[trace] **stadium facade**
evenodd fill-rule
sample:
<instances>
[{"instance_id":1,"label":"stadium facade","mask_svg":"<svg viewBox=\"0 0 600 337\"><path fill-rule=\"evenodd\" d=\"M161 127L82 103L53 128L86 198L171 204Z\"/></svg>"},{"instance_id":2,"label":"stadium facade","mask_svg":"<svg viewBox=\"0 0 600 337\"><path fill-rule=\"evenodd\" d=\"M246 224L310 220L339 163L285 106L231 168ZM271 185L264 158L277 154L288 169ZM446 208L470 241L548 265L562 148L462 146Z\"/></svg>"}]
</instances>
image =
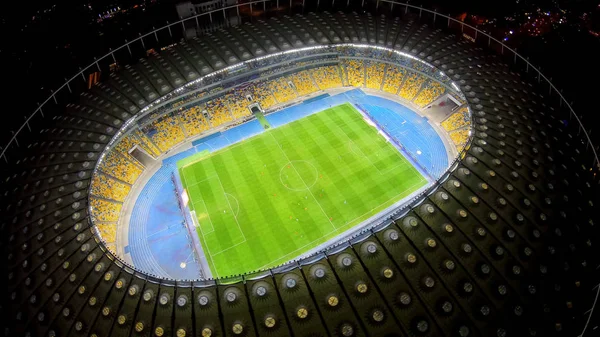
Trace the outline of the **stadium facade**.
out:
<instances>
[{"instance_id":1,"label":"stadium facade","mask_svg":"<svg viewBox=\"0 0 600 337\"><path fill-rule=\"evenodd\" d=\"M8 286L2 304L6 336L382 336L524 336L571 335L585 332L594 316L598 259L596 247L597 157L569 104L537 70L510 49L485 34L436 13L400 3L384 2L314 4L268 1L229 7L170 25L115 50L64 85L32 117L1 154L7 163L3 181L2 228ZM427 76L422 82L437 80L456 101L469 107L468 131L454 138L459 158L436 176L432 186L374 225L307 257L278 267L232 277L186 281L167 279L138 269L121 259L107 234L120 211L113 200L123 200L150 158L157 158L191 136L162 130L160 122L183 110L190 113L181 119L196 136L214 127L193 121L225 119L208 100L206 110L188 108L212 93L201 89L212 86L217 99L230 78L248 82L244 74L271 65L266 62L255 68L252 63L281 56L280 62L329 65L320 55L316 62L306 55L318 49L337 48L343 44L355 48L394 50L434 69L411 69ZM108 79L70 100L83 86L79 77L114 63L123 68ZM304 73L296 67L290 74L291 88L301 92ZM367 64L361 60L365 79L360 86L341 75L340 86L368 87ZM412 93L409 104L426 105L432 100L418 100L421 89ZM254 117L240 115L218 124L225 126ZM192 28L201 36L181 42ZM159 51L137 60L146 50ZM270 103L259 98L261 109ZM332 67L321 71L327 77Z\"/></svg>"}]
</instances>

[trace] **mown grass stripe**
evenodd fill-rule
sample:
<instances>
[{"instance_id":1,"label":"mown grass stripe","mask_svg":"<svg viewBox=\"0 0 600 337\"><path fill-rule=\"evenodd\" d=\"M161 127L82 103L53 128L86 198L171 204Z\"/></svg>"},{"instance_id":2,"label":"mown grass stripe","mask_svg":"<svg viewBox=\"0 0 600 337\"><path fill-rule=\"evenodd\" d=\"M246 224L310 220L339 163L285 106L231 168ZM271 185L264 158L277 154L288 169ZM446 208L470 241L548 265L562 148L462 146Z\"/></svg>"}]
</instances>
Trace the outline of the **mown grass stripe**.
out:
<instances>
[{"instance_id":1,"label":"mown grass stripe","mask_svg":"<svg viewBox=\"0 0 600 337\"><path fill-rule=\"evenodd\" d=\"M379 135L376 129L364 122L361 114L350 105L344 104L267 131L237 144L211 154L181 170L181 174L188 178L186 187L193 205L200 200L205 203L215 231L201 237L213 274L219 276L234 275L282 263L326 241L387 207L422 186L426 181L410 163ZM311 178L316 168L316 182Z\"/></svg>"}]
</instances>

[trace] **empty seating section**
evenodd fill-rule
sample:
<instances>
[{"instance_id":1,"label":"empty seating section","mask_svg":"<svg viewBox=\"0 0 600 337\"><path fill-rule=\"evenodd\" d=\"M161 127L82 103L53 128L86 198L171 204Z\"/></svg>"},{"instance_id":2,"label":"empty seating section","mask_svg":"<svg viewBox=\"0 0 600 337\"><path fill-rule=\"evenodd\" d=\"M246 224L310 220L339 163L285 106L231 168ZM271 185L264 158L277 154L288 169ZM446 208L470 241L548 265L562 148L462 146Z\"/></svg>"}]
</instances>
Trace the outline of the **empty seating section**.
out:
<instances>
[{"instance_id":1,"label":"empty seating section","mask_svg":"<svg viewBox=\"0 0 600 337\"><path fill-rule=\"evenodd\" d=\"M228 93L223 96L225 101L228 105L234 120L244 117L249 115L249 110L247 107L250 103L246 97L250 92L250 90L245 90L243 91L234 89Z\"/></svg>"},{"instance_id":2,"label":"empty seating section","mask_svg":"<svg viewBox=\"0 0 600 337\"><path fill-rule=\"evenodd\" d=\"M425 81L425 82L421 91L414 100L414 103L418 105L419 107L423 107L431 103L441 95L445 92L445 87L438 82L429 79Z\"/></svg>"},{"instance_id":3,"label":"empty seating section","mask_svg":"<svg viewBox=\"0 0 600 337\"><path fill-rule=\"evenodd\" d=\"M419 90L421 86L425 79L424 77L416 73L408 71L406 77L406 79L403 84L399 92L399 96L407 100L412 100Z\"/></svg>"},{"instance_id":4,"label":"empty seating section","mask_svg":"<svg viewBox=\"0 0 600 337\"><path fill-rule=\"evenodd\" d=\"M275 105L276 103L275 97L273 95L266 82L267 81L257 81L248 87L249 90L253 98L260 103L262 109L267 109ZM250 115L249 109L246 108L246 115Z\"/></svg>"},{"instance_id":5,"label":"empty seating section","mask_svg":"<svg viewBox=\"0 0 600 337\"><path fill-rule=\"evenodd\" d=\"M101 223L96 225L96 227L105 243L109 244L114 243L115 243L116 239L116 235L117 225L116 223Z\"/></svg>"},{"instance_id":6,"label":"empty seating section","mask_svg":"<svg viewBox=\"0 0 600 337\"><path fill-rule=\"evenodd\" d=\"M114 151L110 151L106 156L99 166L99 170L106 174L116 178L129 184L133 184L141 174L143 169L139 166L130 161L121 155Z\"/></svg>"},{"instance_id":7,"label":"empty seating section","mask_svg":"<svg viewBox=\"0 0 600 337\"><path fill-rule=\"evenodd\" d=\"M361 60L348 60L344 61L345 67L347 71L349 85L357 87L364 87L364 79L365 75L364 62Z\"/></svg>"},{"instance_id":8,"label":"empty seating section","mask_svg":"<svg viewBox=\"0 0 600 337\"><path fill-rule=\"evenodd\" d=\"M213 99L206 103L206 108L210 115L211 120L210 121L211 125L214 127L221 125L228 122L232 121L232 117L226 102L223 96Z\"/></svg>"},{"instance_id":9,"label":"empty seating section","mask_svg":"<svg viewBox=\"0 0 600 337\"><path fill-rule=\"evenodd\" d=\"M183 111L179 114L181 121L188 137L197 135L209 129L210 129L210 125L205 119L199 106L195 106L191 108Z\"/></svg>"},{"instance_id":10,"label":"empty seating section","mask_svg":"<svg viewBox=\"0 0 600 337\"><path fill-rule=\"evenodd\" d=\"M296 76L291 76L294 85L299 95L306 95L314 92L318 90L313 81L308 71L304 70L299 72L294 75Z\"/></svg>"},{"instance_id":11,"label":"empty seating section","mask_svg":"<svg viewBox=\"0 0 600 337\"><path fill-rule=\"evenodd\" d=\"M338 68L335 66L325 66L317 68L311 70L312 75L318 87L322 90L333 88L341 87L342 83L339 72Z\"/></svg>"},{"instance_id":12,"label":"empty seating section","mask_svg":"<svg viewBox=\"0 0 600 337\"><path fill-rule=\"evenodd\" d=\"M179 122L176 116L168 115L153 121L150 126L145 127L146 131L145 133L149 136L153 143L163 152L164 152L170 149L175 145L183 141L185 138L183 131Z\"/></svg>"},{"instance_id":13,"label":"empty seating section","mask_svg":"<svg viewBox=\"0 0 600 337\"><path fill-rule=\"evenodd\" d=\"M366 78L366 87L373 89L380 90L384 76L385 64L383 63L371 61L365 61L366 71L367 71Z\"/></svg>"},{"instance_id":14,"label":"empty seating section","mask_svg":"<svg viewBox=\"0 0 600 337\"><path fill-rule=\"evenodd\" d=\"M122 207L122 203L113 202L105 200L99 198L91 197L90 200L90 204L92 211L92 216L95 221L106 222L115 222L117 221Z\"/></svg>"},{"instance_id":15,"label":"empty seating section","mask_svg":"<svg viewBox=\"0 0 600 337\"><path fill-rule=\"evenodd\" d=\"M267 84L278 102L281 103L286 102L295 98L296 98L296 94L293 88L288 84L289 80L284 77L279 77L281 78L274 79L267 82Z\"/></svg>"},{"instance_id":16,"label":"empty seating section","mask_svg":"<svg viewBox=\"0 0 600 337\"><path fill-rule=\"evenodd\" d=\"M129 185L123 183L104 175L100 174L96 174L93 178L91 184L91 193L94 195L99 196L103 198L110 199L121 202L124 201L131 188Z\"/></svg>"},{"instance_id":17,"label":"empty seating section","mask_svg":"<svg viewBox=\"0 0 600 337\"><path fill-rule=\"evenodd\" d=\"M399 88L406 73L406 71L404 68L392 65L387 65L384 82L382 88L383 91L393 94L397 93Z\"/></svg>"},{"instance_id":18,"label":"empty seating section","mask_svg":"<svg viewBox=\"0 0 600 337\"><path fill-rule=\"evenodd\" d=\"M469 130L467 129L459 129L461 130L457 130L450 133L450 137L456 146L458 151L461 151L468 139L469 134Z\"/></svg>"},{"instance_id":19,"label":"empty seating section","mask_svg":"<svg viewBox=\"0 0 600 337\"><path fill-rule=\"evenodd\" d=\"M462 128L467 127L471 125L471 121L467 107L463 107L451 115L441 123L442 127L449 132Z\"/></svg>"}]
</instances>

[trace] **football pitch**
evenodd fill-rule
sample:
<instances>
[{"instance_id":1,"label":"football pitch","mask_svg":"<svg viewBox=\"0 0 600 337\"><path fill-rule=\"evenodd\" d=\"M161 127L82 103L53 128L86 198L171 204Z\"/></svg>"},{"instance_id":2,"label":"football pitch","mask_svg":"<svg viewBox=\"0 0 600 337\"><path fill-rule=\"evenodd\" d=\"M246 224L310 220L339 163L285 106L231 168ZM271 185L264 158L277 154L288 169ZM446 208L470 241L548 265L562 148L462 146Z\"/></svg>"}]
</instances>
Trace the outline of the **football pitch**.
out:
<instances>
[{"instance_id":1,"label":"football pitch","mask_svg":"<svg viewBox=\"0 0 600 337\"><path fill-rule=\"evenodd\" d=\"M178 170L190 199L189 206L196 216L200 241L214 278L239 274L280 265L324 243L383 210L427 184L426 180L399 151L363 119L362 115L350 104L343 104L314 114L282 126L267 130L260 134L210 154L192 163L187 163Z\"/></svg>"}]
</instances>

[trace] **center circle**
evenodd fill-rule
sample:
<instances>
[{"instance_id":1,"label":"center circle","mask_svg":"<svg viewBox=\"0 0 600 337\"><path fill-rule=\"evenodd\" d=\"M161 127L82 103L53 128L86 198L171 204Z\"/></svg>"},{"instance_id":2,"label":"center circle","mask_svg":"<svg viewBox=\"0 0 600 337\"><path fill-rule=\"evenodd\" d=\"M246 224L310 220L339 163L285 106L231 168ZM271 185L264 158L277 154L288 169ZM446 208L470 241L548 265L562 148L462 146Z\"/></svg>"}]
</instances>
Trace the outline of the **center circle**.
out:
<instances>
[{"instance_id":1,"label":"center circle","mask_svg":"<svg viewBox=\"0 0 600 337\"><path fill-rule=\"evenodd\" d=\"M281 169L279 174L281 183L288 189L294 191L303 191L311 188L316 182L318 178L318 170L313 164L305 160L292 160L284 165Z\"/></svg>"}]
</instances>

